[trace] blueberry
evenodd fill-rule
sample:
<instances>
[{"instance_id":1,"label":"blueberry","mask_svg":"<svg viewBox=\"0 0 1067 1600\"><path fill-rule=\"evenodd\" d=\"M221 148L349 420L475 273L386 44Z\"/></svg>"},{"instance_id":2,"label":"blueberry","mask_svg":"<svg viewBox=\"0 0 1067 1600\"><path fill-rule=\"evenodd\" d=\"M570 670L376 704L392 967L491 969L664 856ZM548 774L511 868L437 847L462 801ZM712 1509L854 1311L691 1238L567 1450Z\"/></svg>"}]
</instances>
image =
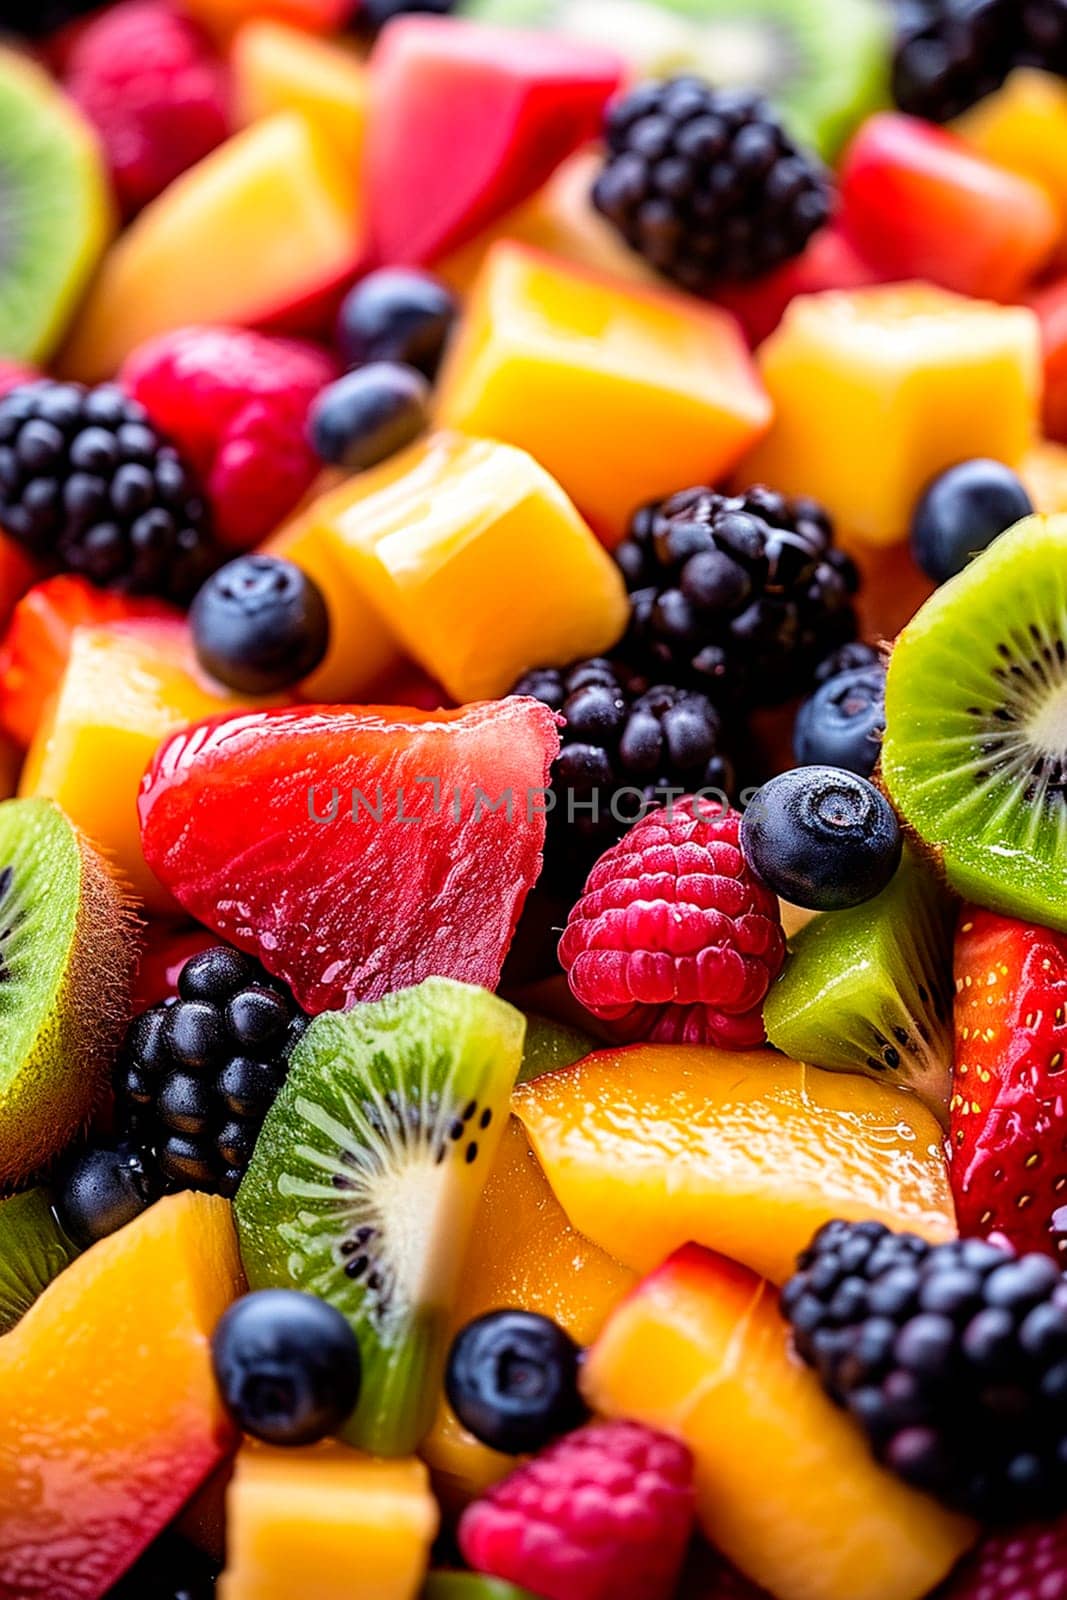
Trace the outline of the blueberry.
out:
<instances>
[{"instance_id":1,"label":"blueberry","mask_svg":"<svg viewBox=\"0 0 1067 1600\"><path fill-rule=\"evenodd\" d=\"M75 1155L59 1173L55 1197L56 1212L64 1229L74 1243L85 1248L115 1232L141 1214L157 1196L157 1186L138 1153L126 1147L91 1146Z\"/></svg>"},{"instance_id":2,"label":"blueberry","mask_svg":"<svg viewBox=\"0 0 1067 1600\"><path fill-rule=\"evenodd\" d=\"M931 482L914 513L911 534L911 550L916 563L933 582L940 584L963 570L972 558L986 549L1000 534L1034 512L1032 500L1016 473L998 461L978 458L955 465Z\"/></svg>"},{"instance_id":3,"label":"blueberry","mask_svg":"<svg viewBox=\"0 0 1067 1600\"><path fill-rule=\"evenodd\" d=\"M318 586L294 564L270 555L245 555L229 563L207 580L196 596L189 616L197 658L206 671L229 688L251 695L272 693L296 684L323 661L329 641L329 620L326 605Z\"/></svg>"},{"instance_id":4,"label":"blueberry","mask_svg":"<svg viewBox=\"0 0 1067 1600\"><path fill-rule=\"evenodd\" d=\"M536 1452L554 1438L580 1424L586 1412L578 1390L579 1349L566 1332L548 1318L525 1311L505 1310L487 1313L465 1326L452 1344L446 1375L446 1395L463 1426L489 1448L508 1454Z\"/></svg>"},{"instance_id":5,"label":"blueberry","mask_svg":"<svg viewBox=\"0 0 1067 1600\"><path fill-rule=\"evenodd\" d=\"M412 269L384 268L362 279L347 295L340 309L337 337L342 356L352 368L372 362L400 362L415 368L430 379L434 377L457 313L457 302L446 286L429 274Z\"/></svg>"},{"instance_id":6,"label":"blueberry","mask_svg":"<svg viewBox=\"0 0 1067 1600\"><path fill-rule=\"evenodd\" d=\"M350 372L321 391L310 409L308 427L312 446L323 461L357 471L369 468L412 442L427 425L430 388L426 378L412 367L390 362L376 362Z\"/></svg>"},{"instance_id":7,"label":"blueberry","mask_svg":"<svg viewBox=\"0 0 1067 1600\"><path fill-rule=\"evenodd\" d=\"M796 768L765 783L746 810L741 827L741 848L750 866L775 893L794 904L816 910L840 910L862 903L880 892L893 877L901 858L902 840L896 816L882 794L866 779L837 767L815 766Z\"/></svg>"},{"instance_id":8,"label":"blueberry","mask_svg":"<svg viewBox=\"0 0 1067 1600\"><path fill-rule=\"evenodd\" d=\"M271 1289L251 1293L238 1300L225 1312L214 1333L212 1348L214 1371L226 1406L243 1431L274 1446L308 1445L336 1432L357 1405L361 1382L360 1350L355 1335L343 1315L325 1300L295 1290Z\"/></svg>"},{"instance_id":9,"label":"blueberry","mask_svg":"<svg viewBox=\"0 0 1067 1600\"><path fill-rule=\"evenodd\" d=\"M869 778L877 762L885 726L885 673L881 666L846 672L826 680L799 709L794 727L793 744L795 758L799 765L823 765L839 767Z\"/></svg>"}]
</instances>

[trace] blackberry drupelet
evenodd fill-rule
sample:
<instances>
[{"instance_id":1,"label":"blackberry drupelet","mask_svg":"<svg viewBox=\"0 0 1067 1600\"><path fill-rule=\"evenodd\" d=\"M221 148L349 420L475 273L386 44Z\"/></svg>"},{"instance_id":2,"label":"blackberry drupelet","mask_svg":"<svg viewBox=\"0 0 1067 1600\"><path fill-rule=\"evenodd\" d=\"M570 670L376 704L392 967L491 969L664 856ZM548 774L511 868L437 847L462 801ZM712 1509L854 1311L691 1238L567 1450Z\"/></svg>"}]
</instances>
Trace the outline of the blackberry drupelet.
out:
<instances>
[{"instance_id":1,"label":"blackberry drupelet","mask_svg":"<svg viewBox=\"0 0 1067 1600\"><path fill-rule=\"evenodd\" d=\"M283 983L267 974L254 959L226 946L216 946L190 957L178 979L178 998L156 1004L133 1020L115 1070L117 1116L121 1130L170 1187L233 1194L246 1169L264 1119L286 1075L291 1053L308 1022Z\"/></svg>"},{"instance_id":2,"label":"blackberry drupelet","mask_svg":"<svg viewBox=\"0 0 1067 1600\"><path fill-rule=\"evenodd\" d=\"M1023 0L1018 10L1022 34L1020 59L1024 62L1067 77L1067 0Z\"/></svg>"},{"instance_id":3,"label":"blackberry drupelet","mask_svg":"<svg viewBox=\"0 0 1067 1600\"><path fill-rule=\"evenodd\" d=\"M705 690L722 710L778 703L806 691L822 658L855 638L857 623L852 601L860 582L852 559L834 546L831 519L813 500L787 498L759 485L734 497L696 486L636 512L626 540L614 553L631 594L631 621L620 652L649 676Z\"/></svg>"},{"instance_id":4,"label":"blackberry drupelet","mask_svg":"<svg viewBox=\"0 0 1067 1600\"><path fill-rule=\"evenodd\" d=\"M206 506L177 450L157 433L142 407L111 384L92 388L45 379L16 388L0 401L0 526L42 561L81 574L97 585L139 594L156 594L180 604L187 604L218 561L208 529Z\"/></svg>"},{"instance_id":5,"label":"blackberry drupelet","mask_svg":"<svg viewBox=\"0 0 1067 1600\"><path fill-rule=\"evenodd\" d=\"M697 77L642 84L612 104L606 117L607 160L593 187L593 201L632 247L660 271L694 293L708 294L720 283L757 278L798 254L832 213L831 179L816 158L799 151L766 101L753 92L715 88Z\"/></svg>"},{"instance_id":6,"label":"blackberry drupelet","mask_svg":"<svg viewBox=\"0 0 1067 1600\"><path fill-rule=\"evenodd\" d=\"M991 1242L969 1239L933 1245L912 1235L892 1233L879 1223L834 1221L819 1231L782 1295L782 1305L801 1355L815 1368L827 1393L862 1427L877 1459L912 1485L989 1524L1052 1518L1067 1510L1067 1279L1046 1255L1017 1256Z\"/></svg>"},{"instance_id":7,"label":"blackberry drupelet","mask_svg":"<svg viewBox=\"0 0 1067 1600\"><path fill-rule=\"evenodd\" d=\"M897 0L897 34L893 62L892 88L896 104L906 112L940 123L949 121L1001 86L1011 69L1018 51L1018 0Z\"/></svg>"}]
</instances>

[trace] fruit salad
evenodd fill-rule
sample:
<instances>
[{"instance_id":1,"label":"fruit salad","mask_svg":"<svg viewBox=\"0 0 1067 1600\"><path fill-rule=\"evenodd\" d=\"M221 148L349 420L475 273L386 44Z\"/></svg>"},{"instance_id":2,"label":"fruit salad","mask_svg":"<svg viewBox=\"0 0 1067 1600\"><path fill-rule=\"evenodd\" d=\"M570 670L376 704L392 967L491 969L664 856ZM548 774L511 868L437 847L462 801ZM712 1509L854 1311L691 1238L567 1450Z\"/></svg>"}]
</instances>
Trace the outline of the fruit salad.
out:
<instances>
[{"instance_id":1,"label":"fruit salad","mask_svg":"<svg viewBox=\"0 0 1067 1600\"><path fill-rule=\"evenodd\" d=\"M0 1600L1067 1600L1067 0L8 0L0 6Z\"/></svg>"}]
</instances>

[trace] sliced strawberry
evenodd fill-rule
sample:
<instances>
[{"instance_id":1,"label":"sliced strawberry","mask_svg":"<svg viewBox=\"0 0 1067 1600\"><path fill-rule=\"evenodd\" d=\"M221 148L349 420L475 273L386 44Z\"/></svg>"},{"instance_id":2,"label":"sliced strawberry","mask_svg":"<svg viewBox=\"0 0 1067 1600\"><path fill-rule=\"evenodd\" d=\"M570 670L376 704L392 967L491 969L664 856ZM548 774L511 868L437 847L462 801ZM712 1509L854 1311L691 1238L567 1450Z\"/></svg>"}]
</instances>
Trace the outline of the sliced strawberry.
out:
<instances>
[{"instance_id":1,"label":"sliced strawberry","mask_svg":"<svg viewBox=\"0 0 1067 1600\"><path fill-rule=\"evenodd\" d=\"M961 1233L968 1235L1002 1234L1018 1252L1042 1251L1060 1259L1067 1244L1067 1156L1064 1149L1064 1120L1067 1109L1067 936L983 910L966 909L956 940L955 1068L950 1131L951 1176Z\"/></svg>"}]
</instances>

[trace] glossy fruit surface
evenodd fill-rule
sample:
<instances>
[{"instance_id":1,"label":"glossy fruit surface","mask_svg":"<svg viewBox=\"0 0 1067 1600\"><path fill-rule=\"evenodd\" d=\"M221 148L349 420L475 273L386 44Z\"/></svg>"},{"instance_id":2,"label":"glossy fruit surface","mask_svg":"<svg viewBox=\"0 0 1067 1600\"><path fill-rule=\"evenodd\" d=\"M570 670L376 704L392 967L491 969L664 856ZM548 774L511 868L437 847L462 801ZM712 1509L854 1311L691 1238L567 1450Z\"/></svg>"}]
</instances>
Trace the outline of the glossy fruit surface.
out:
<instances>
[{"instance_id":1,"label":"glossy fruit surface","mask_svg":"<svg viewBox=\"0 0 1067 1600\"><path fill-rule=\"evenodd\" d=\"M452 1343L446 1374L446 1393L459 1420L480 1441L495 1450L514 1455L535 1452L583 1420L585 1413L577 1388L580 1350L567 1333L550 1319L528 1311L502 1310L484 1314L461 1329Z\"/></svg>"},{"instance_id":2,"label":"glossy fruit surface","mask_svg":"<svg viewBox=\"0 0 1067 1600\"><path fill-rule=\"evenodd\" d=\"M940 584L953 576L1008 528L1032 514L1035 508L1019 475L998 461L979 459L954 465L932 482L918 504L912 524L911 543L913 558L931 580Z\"/></svg>"},{"instance_id":3,"label":"glossy fruit surface","mask_svg":"<svg viewBox=\"0 0 1067 1600\"><path fill-rule=\"evenodd\" d=\"M414 366L431 379L435 373L458 311L457 301L445 284L427 272L400 268L383 268L366 276L349 292L342 304L338 320L337 339L342 356L351 367L374 361L392 361Z\"/></svg>"},{"instance_id":4,"label":"glossy fruit surface","mask_svg":"<svg viewBox=\"0 0 1067 1600\"><path fill-rule=\"evenodd\" d=\"M128 1148L94 1144L67 1161L62 1167L55 1194L56 1211L68 1236L83 1249L110 1235L134 1220L159 1196L157 1183L136 1152Z\"/></svg>"},{"instance_id":5,"label":"glossy fruit surface","mask_svg":"<svg viewBox=\"0 0 1067 1600\"><path fill-rule=\"evenodd\" d=\"M360 1348L345 1318L328 1303L309 1294L280 1289L255 1292L236 1301L219 1322L212 1340L213 1365L227 1408L243 1431L269 1444L290 1447L311 1444L339 1430L357 1403L360 1384Z\"/></svg>"},{"instance_id":6,"label":"glossy fruit surface","mask_svg":"<svg viewBox=\"0 0 1067 1600\"><path fill-rule=\"evenodd\" d=\"M317 585L297 565L273 556L251 555L237 559L213 574L198 592L189 617L198 662L209 675L236 692L252 695L270 694L294 685L320 665L328 648L330 624L326 601Z\"/></svg>"},{"instance_id":7,"label":"glossy fruit surface","mask_svg":"<svg viewBox=\"0 0 1067 1600\"><path fill-rule=\"evenodd\" d=\"M429 386L424 376L415 369L395 361L373 361L354 370L327 387L315 400L309 418L309 435L320 460L355 472L370 468L412 442L428 423Z\"/></svg>"},{"instance_id":8,"label":"glossy fruit surface","mask_svg":"<svg viewBox=\"0 0 1067 1600\"><path fill-rule=\"evenodd\" d=\"M880 663L838 673L822 683L798 711L793 734L793 749L796 760L803 765L820 765L844 768L866 778L871 776L878 760L885 721L884 701L885 669Z\"/></svg>"},{"instance_id":9,"label":"glossy fruit surface","mask_svg":"<svg viewBox=\"0 0 1067 1600\"><path fill-rule=\"evenodd\" d=\"M777 895L793 904L821 911L843 910L872 898L888 885L899 864L902 850L901 830L888 800L865 778L843 768L803 766L777 776L762 786L745 813L741 828L741 846L749 866Z\"/></svg>"},{"instance_id":10,"label":"glossy fruit surface","mask_svg":"<svg viewBox=\"0 0 1067 1600\"><path fill-rule=\"evenodd\" d=\"M366 65L344 44L317 38L304 29L263 16L252 16L234 35L229 58L233 78L232 93L237 121L248 124L282 111L297 110L329 137L354 169L358 168L365 142L369 95Z\"/></svg>"}]
</instances>

